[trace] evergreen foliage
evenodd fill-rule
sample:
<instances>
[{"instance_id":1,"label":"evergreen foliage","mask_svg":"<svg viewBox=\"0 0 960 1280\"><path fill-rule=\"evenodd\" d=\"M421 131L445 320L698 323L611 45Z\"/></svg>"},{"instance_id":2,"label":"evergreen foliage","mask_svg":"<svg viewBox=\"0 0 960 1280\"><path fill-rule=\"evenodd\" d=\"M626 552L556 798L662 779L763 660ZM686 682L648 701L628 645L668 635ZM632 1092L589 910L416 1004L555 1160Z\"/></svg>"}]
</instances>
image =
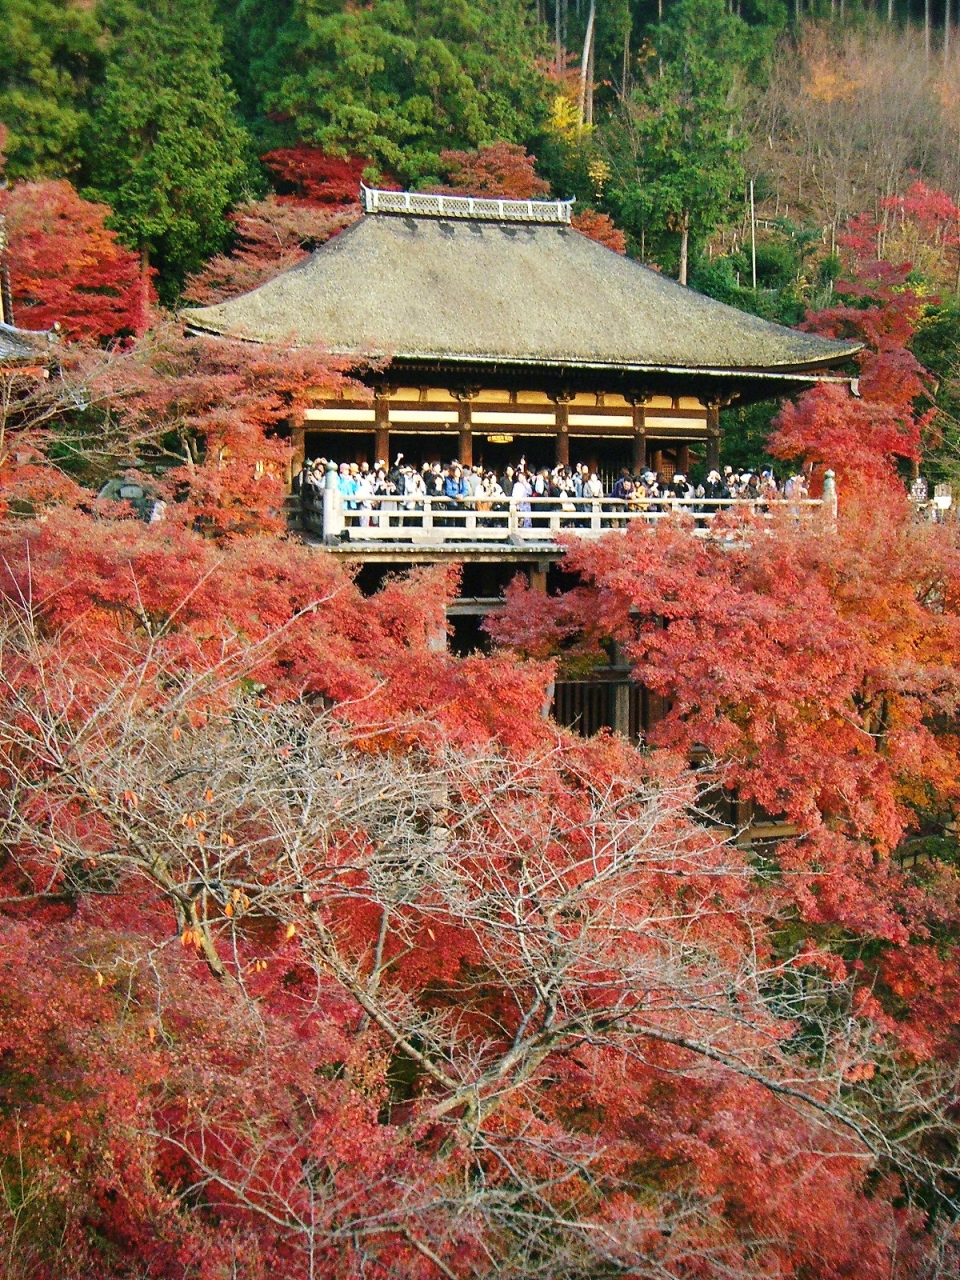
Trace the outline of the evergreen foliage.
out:
<instances>
[{"instance_id":1,"label":"evergreen foliage","mask_svg":"<svg viewBox=\"0 0 960 1280\"><path fill-rule=\"evenodd\" d=\"M253 14L257 6L248 1L239 7L236 26L252 19L247 45L251 54L244 96L249 103L252 91L268 113L281 116L295 135L336 153L354 153L414 184L438 178L440 151L500 141L524 142L536 132L545 114L545 80L535 64L538 40L521 0L440 0L418 5L406 0L378 0L367 6L349 6L330 0L295 0L275 31L272 46L266 47L265 17ZM280 20L282 11L274 4L269 17Z\"/></svg>"},{"instance_id":2,"label":"evergreen foliage","mask_svg":"<svg viewBox=\"0 0 960 1280\"><path fill-rule=\"evenodd\" d=\"M737 134L734 89L737 52L746 45L747 29L741 20L730 15L723 0L681 0L667 21L654 32L654 46L647 57L643 80L623 106L623 127L611 146L615 177L611 198L624 224L638 241L642 236L658 241L667 233L678 239L679 277L686 284L689 240L707 237L729 214L735 192L742 186L743 174L740 158L744 144Z\"/></svg>"},{"instance_id":3,"label":"evergreen foliage","mask_svg":"<svg viewBox=\"0 0 960 1280\"><path fill-rule=\"evenodd\" d=\"M235 117L236 98L223 71L221 39L207 0L107 0L101 11L109 36L106 75L88 136L91 197L110 203L122 238L159 266L162 296L172 297L182 280L225 244L228 227L224 216L249 179L248 136Z\"/></svg>"},{"instance_id":4,"label":"evergreen foliage","mask_svg":"<svg viewBox=\"0 0 960 1280\"><path fill-rule=\"evenodd\" d=\"M0 119L7 127L8 171L11 177L33 179L74 173L81 159L81 132L87 120L89 90L102 71L98 41L99 25L89 8L53 0L0 0L0 30L4 32L0 48Z\"/></svg>"}]
</instances>

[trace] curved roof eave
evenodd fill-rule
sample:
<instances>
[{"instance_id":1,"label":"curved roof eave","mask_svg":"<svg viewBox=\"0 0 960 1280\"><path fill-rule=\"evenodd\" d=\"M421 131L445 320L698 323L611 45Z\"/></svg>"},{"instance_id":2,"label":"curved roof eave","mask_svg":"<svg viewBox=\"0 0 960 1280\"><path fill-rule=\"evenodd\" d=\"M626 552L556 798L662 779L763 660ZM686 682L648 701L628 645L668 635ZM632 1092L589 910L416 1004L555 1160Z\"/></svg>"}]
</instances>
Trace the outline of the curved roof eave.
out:
<instances>
[{"instance_id":1,"label":"curved roof eave","mask_svg":"<svg viewBox=\"0 0 960 1280\"><path fill-rule=\"evenodd\" d=\"M764 374L782 376L832 367L858 353L862 344L832 340L773 323L702 295L589 239L567 226L369 214L304 260L258 288L229 301L184 312L186 325L196 331L255 342L323 346L332 355L353 360L563 369L603 372L757 378Z\"/></svg>"}]
</instances>

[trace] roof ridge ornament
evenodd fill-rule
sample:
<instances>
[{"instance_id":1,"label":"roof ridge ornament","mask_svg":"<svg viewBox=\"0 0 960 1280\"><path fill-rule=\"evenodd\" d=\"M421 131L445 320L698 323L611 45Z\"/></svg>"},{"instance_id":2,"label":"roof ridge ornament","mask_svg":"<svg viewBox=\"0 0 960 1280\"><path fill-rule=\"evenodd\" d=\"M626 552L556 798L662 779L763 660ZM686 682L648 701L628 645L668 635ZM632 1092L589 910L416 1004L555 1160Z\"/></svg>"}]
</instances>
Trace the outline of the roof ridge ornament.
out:
<instances>
[{"instance_id":1,"label":"roof ridge ornament","mask_svg":"<svg viewBox=\"0 0 960 1280\"><path fill-rule=\"evenodd\" d=\"M392 191L371 188L361 183L364 213L466 220L476 220L538 224L570 225L574 200L519 200L494 197L447 195L422 192Z\"/></svg>"}]
</instances>

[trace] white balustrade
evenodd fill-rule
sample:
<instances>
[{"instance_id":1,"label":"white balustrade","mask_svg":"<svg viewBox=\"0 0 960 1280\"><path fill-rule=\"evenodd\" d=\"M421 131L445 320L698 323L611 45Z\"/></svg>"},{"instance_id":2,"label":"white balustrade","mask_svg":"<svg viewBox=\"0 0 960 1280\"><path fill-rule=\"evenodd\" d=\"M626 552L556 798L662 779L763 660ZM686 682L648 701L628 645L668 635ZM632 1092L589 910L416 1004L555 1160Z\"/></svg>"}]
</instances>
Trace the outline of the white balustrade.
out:
<instances>
[{"instance_id":1,"label":"white balustrade","mask_svg":"<svg viewBox=\"0 0 960 1280\"><path fill-rule=\"evenodd\" d=\"M818 499L718 499L665 497L628 501L611 498L486 498L481 496L456 500L439 497L406 498L397 496L375 498L361 503L341 496L336 485L321 492L306 486L302 495L303 524L330 544L366 545L405 544L417 547L502 544L508 546L556 544L560 535L595 538L614 530L621 532L638 523L647 524L678 517L686 517L695 532L706 533L720 513L736 511L770 519L779 511L798 517L821 509L828 515L835 513L835 504Z\"/></svg>"}]
</instances>

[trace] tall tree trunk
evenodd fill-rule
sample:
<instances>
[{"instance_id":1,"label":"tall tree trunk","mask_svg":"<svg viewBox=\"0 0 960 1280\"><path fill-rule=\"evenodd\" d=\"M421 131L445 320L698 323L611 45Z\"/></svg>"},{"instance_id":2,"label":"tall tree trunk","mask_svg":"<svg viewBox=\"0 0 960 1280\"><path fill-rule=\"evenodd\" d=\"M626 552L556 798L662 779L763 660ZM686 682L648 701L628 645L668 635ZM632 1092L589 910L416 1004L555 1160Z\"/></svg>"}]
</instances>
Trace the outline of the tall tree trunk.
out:
<instances>
[{"instance_id":1,"label":"tall tree trunk","mask_svg":"<svg viewBox=\"0 0 960 1280\"><path fill-rule=\"evenodd\" d=\"M887 0L887 23L892 25L894 13L894 0Z\"/></svg>"},{"instance_id":2,"label":"tall tree trunk","mask_svg":"<svg viewBox=\"0 0 960 1280\"><path fill-rule=\"evenodd\" d=\"M595 15L596 5L595 0L590 0L590 19L594 24L593 29L590 33L590 59L586 73L586 123L593 126L594 120L594 69L596 46L596 28Z\"/></svg>"},{"instance_id":3,"label":"tall tree trunk","mask_svg":"<svg viewBox=\"0 0 960 1280\"><path fill-rule=\"evenodd\" d=\"M554 29L556 64L556 72L558 76L562 75L564 62L562 13L561 6L561 0L554 0Z\"/></svg>"},{"instance_id":4,"label":"tall tree trunk","mask_svg":"<svg viewBox=\"0 0 960 1280\"><path fill-rule=\"evenodd\" d=\"M682 217L681 228L681 237L680 258L678 279L680 284L686 286L688 277L689 230L689 213L685 212Z\"/></svg>"},{"instance_id":5,"label":"tall tree trunk","mask_svg":"<svg viewBox=\"0 0 960 1280\"><path fill-rule=\"evenodd\" d=\"M929 59L931 51L931 0L924 0L924 41L925 55Z\"/></svg>"},{"instance_id":6,"label":"tall tree trunk","mask_svg":"<svg viewBox=\"0 0 960 1280\"><path fill-rule=\"evenodd\" d=\"M629 97L630 89L631 54L630 47L631 23L628 15L627 23L625 28L624 37L621 98L625 101Z\"/></svg>"},{"instance_id":7,"label":"tall tree trunk","mask_svg":"<svg viewBox=\"0 0 960 1280\"><path fill-rule=\"evenodd\" d=\"M943 59L945 64L949 62L950 52L951 28L951 0L945 0L944 9L943 48Z\"/></svg>"},{"instance_id":8,"label":"tall tree trunk","mask_svg":"<svg viewBox=\"0 0 960 1280\"><path fill-rule=\"evenodd\" d=\"M142 337L150 327L151 319L150 299L151 277L150 249L145 245L140 249L141 265L141 306L139 330L135 336Z\"/></svg>"},{"instance_id":9,"label":"tall tree trunk","mask_svg":"<svg viewBox=\"0 0 960 1280\"><path fill-rule=\"evenodd\" d=\"M581 129L585 123L592 123L592 89L591 76L593 60L593 47L596 12L596 5L595 0L591 0L591 4L587 24L581 65L578 104L578 123ZM588 86L590 95L589 114L587 108Z\"/></svg>"}]
</instances>

